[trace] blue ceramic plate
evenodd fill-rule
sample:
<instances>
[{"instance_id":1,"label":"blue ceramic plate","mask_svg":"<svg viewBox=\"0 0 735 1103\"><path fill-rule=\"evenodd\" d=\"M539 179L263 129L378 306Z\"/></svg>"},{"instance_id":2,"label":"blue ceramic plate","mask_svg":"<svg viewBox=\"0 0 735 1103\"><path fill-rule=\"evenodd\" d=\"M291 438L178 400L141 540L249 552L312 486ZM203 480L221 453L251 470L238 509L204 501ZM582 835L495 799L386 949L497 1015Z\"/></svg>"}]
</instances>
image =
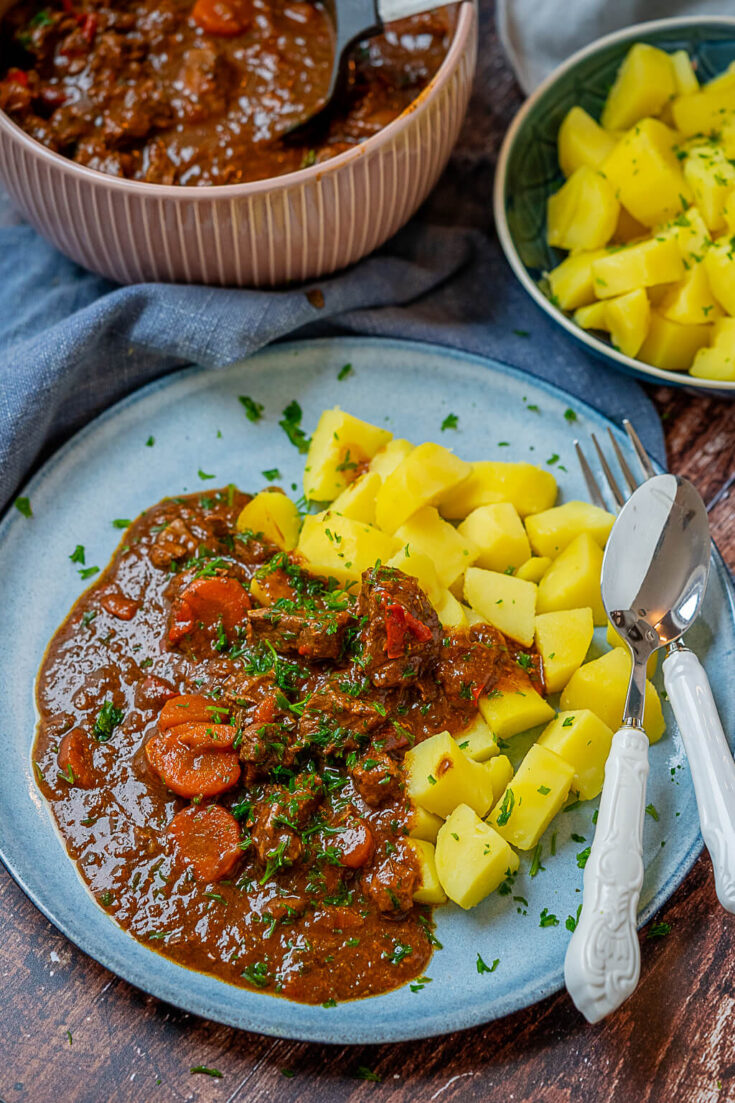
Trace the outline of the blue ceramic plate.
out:
<instances>
[{"instance_id":1,"label":"blue ceramic plate","mask_svg":"<svg viewBox=\"0 0 735 1103\"><path fill-rule=\"evenodd\" d=\"M564 182L557 158L557 135L561 122L571 107L579 104L598 120L607 92L628 49L635 42L647 42L670 53L683 48L694 59L700 81L705 81L725 70L735 58L735 16L699 16L695 18L671 18L633 26L600 39L573 55L553 72L528 99L508 130L500 153L495 180L494 211L499 240L516 276L535 301L578 342L613 368L654 381L716 393L724 397L735 398L735 383L697 379L687 373L659 369L627 356L612 347L608 341L581 328L550 301L541 286L543 273L557 265L567 254L546 244L546 201Z\"/></svg>"},{"instance_id":2,"label":"blue ceramic plate","mask_svg":"<svg viewBox=\"0 0 735 1103\"><path fill-rule=\"evenodd\" d=\"M605 418L563 393L499 363L419 344L353 339L278 346L220 373L186 370L143 389L100 417L62 449L28 485L32 520L13 510L0 526L0 568L4 597L0 655L0 684L5 687L1 737L3 767L0 773L0 856L22 888L49 919L79 947L115 973L157 997L205 1017L258 1032L319 1042L373 1043L423 1037L482 1023L529 1005L559 989L568 934L564 921L579 908L582 873L575 856L591 841L593 802L558 817L544 839L544 870L529 878L529 856L523 856L515 891L528 905L495 894L469 913L452 906L437 910L437 934L444 947L430 961L431 984L415 994L406 988L378 997L328 1008L303 1006L188 971L135 941L98 907L67 857L30 768L35 716L33 685L47 643L83 587L69 553L81 542L87 548L87 563L105 565L120 537L110 521L132 516L164 496L234 481L246 490L262 486L262 468L278 466L288 482L301 482L303 460L277 425L282 410L293 397L303 405L305 428L311 432L322 409L335 404L414 440L438 440L464 457L553 462L565 499L585 496L574 458L572 438L606 428ZM701 848L694 796L679 737L667 708L668 734L652 749L649 794L660 818L645 818L645 881L639 920L646 921L683 879ZM722 561L715 559L701 623L689 638L707 667L726 730L735 731L735 703L730 675L735 648L732 595ZM263 421L252 425L237 398L249 394L266 407ZM500 961L494 973L477 974L477 953L487 962ZM539 927L543 908L560 918L559 926ZM458 415L458 430L440 430L448 413ZM519 758L529 740L519 736L512 752ZM347 361L354 369L343 382L336 375ZM201 484L198 469L215 474L215 482ZM570 405L578 414L573 425L563 416ZM624 436L617 432L622 448L632 461Z\"/></svg>"}]
</instances>

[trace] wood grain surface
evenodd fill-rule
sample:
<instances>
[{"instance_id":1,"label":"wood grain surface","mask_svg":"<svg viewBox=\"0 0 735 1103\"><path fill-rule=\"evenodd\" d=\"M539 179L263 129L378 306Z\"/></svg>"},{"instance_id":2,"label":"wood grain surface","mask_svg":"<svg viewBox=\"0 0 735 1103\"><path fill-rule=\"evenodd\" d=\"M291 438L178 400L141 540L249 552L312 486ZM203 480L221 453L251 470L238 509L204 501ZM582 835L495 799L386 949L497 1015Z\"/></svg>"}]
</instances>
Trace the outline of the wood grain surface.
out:
<instances>
[{"instance_id":1,"label":"wood grain surface","mask_svg":"<svg viewBox=\"0 0 735 1103\"><path fill-rule=\"evenodd\" d=\"M320 1103L351 1100L525 1103L719 1103L735 1100L735 921L718 907L706 854L656 919L672 924L668 937L651 939L642 934L642 980L634 997L611 1019L594 1027L586 1025L564 993L489 1026L419 1043L377 1047L330 1047L281 1041L232 1030L178 1011L130 987L84 956L51 927L0 869L0 1101L6 1103L154 1103L158 1101ZM731 570L735 565L735 405L660 387L651 391L665 428L670 468L691 478L708 502L714 535ZM521 99L495 38L491 0L482 3L482 42L477 89L454 162L487 181L502 133ZM221 1079L189 1071L201 1065L221 1071Z\"/></svg>"}]
</instances>

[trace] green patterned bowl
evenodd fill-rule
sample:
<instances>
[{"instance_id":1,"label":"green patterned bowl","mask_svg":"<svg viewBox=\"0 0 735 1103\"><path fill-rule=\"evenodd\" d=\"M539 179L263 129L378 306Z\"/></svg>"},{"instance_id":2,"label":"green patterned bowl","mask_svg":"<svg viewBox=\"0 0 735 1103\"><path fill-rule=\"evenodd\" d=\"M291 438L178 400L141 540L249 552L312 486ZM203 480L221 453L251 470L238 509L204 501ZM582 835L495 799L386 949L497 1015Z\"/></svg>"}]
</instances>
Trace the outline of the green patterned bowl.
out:
<instances>
[{"instance_id":1,"label":"green patterned bowl","mask_svg":"<svg viewBox=\"0 0 735 1103\"><path fill-rule=\"evenodd\" d=\"M620 353L605 339L583 330L552 303L545 292L543 274L561 261L566 254L546 243L546 200L564 181L557 159L557 133L565 114L577 103L598 119L608 90L625 53L634 42L647 42L669 52L684 48L696 62L699 80L707 80L723 71L735 58L735 17L711 17L666 19L633 26L599 39L576 54L555 70L526 101L511 125L501 149L495 178L494 209L497 231L504 252L518 279L536 302L578 342L614 368L656 382L682 386L735 399L735 382L696 379L687 373L662 370Z\"/></svg>"}]
</instances>

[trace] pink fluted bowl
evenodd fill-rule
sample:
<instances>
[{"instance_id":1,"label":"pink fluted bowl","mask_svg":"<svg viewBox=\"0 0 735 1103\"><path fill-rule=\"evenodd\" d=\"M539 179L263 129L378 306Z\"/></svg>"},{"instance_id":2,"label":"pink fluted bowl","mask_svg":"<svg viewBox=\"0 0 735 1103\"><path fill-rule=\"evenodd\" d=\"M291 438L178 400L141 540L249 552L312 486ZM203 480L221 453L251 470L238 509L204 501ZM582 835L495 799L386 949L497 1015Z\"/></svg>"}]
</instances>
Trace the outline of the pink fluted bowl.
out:
<instances>
[{"instance_id":1,"label":"pink fluted bowl","mask_svg":"<svg viewBox=\"0 0 735 1103\"><path fill-rule=\"evenodd\" d=\"M477 44L477 13L475 0L462 0L449 52L432 80L407 110L373 137L330 160L281 177L244 184L202 187L166 186L116 178L81 165L47 149L0 112L0 180L25 218L60 251L90 270L122 284L153 281L268 287L320 277L352 264L381 245L407 221L425 199L448 161L468 104L475 67ZM13 0L0 0L0 16L11 6Z\"/></svg>"}]
</instances>

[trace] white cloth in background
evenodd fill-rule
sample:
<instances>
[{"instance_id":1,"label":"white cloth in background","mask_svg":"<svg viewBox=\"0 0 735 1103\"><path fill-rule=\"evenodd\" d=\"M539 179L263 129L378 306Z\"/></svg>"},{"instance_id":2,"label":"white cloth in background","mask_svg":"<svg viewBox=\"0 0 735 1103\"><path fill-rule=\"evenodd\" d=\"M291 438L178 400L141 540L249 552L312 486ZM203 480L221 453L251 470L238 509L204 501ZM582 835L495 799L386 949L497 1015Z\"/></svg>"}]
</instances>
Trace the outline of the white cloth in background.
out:
<instances>
[{"instance_id":1,"label":"white cloth in background","mask_svg":"<svg viewBox=\"0 0 735 1103\"><path fill-rule=\"evenodd\" d=\"M634 24L667 17L709 15L735 17L735 0L660 0L497 0L497 20L500 37L523 90L528 94L558 65L576 51L601 36Z\"/></svg>"}]
</instances>

